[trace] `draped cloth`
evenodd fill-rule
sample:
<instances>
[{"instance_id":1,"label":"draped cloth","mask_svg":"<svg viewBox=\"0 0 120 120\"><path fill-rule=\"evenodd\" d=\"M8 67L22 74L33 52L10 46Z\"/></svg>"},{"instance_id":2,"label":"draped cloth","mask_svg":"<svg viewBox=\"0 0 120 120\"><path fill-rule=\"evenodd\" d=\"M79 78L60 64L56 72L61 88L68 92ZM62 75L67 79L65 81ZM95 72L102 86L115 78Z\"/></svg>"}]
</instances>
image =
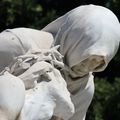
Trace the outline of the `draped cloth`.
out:
<instances>
[{"instance_id":1,"label":"draped cloth","mask_svg":"<svg viewBox=\"0 0 120 120\"><path fill-rule=\"evenodd\" d=\"M55 36L55 40L54 44L60 44L60 52L64 55L65 63L70 67L71 67L79 63L87 58L92 55L99 55L104 57L105 65L105 67L115 54L118 48L120 33L119 35L120 26L117 17L109 10L100 6L88 5L86 6L82 6L75 9L69 12L63 16L54 21L44 28L43 29L43 30L51 33Z\"/></svg>"},{"instance_id":2,"label":"draped cloth","mask_svg":"<svg viewBox=\"0 0 120 120\"><path fill-rule=\"evenodd\" d=\"M118 49L120 37L119 30L120 32L120 25L118 20L114 13L106 8L100 6L90 5L84 5L86 6L82 6L78 7L67 13L61 17L52 22L42 29L43 30L49 32L53 34L55 40L52 46L56 45L60 45L60 50L59 48L60 53L64 56L64 63L66 64L67 68L66 67L67 74L65 74L66 80L68 85L68 89L69 89L72 95L72 99L75 106L76 112L72 118L69 120L84 120L87 109L92 99L94 91L94 86L92 72L96 72L103 71L107 66L110 61L114 56Z\"/></svg>"},{"instance_id":3,"label":"draped cloth","mask_svg":"<svg viewBox=\"0 0 120 120\"><path fill-rule=\"evenodd\" d=\"M8 29L0 33L0 71L1 71L6 67L12 62L14 62L14 58L20 55L22 55L29 51L30 50L35 51L39 49L46 49L50 48L52 41L53 43L53 38L51 34L47 32L37 30L28 28L17 28L13 29Z\"/></svg>"}]
</instances>

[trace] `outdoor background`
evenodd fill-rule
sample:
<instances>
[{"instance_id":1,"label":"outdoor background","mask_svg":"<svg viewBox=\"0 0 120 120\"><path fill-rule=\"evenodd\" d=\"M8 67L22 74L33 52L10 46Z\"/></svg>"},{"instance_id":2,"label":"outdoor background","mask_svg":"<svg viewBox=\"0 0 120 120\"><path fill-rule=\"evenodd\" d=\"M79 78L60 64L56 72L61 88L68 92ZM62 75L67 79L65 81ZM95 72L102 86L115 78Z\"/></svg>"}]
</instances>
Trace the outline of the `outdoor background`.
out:
<instances>
[{"instance_id":1,"label":"outdoor background","mask_svg":"<svg viewBox=\"0 0 120 120\"><path fill-rule=\"evenodd\" d=\"M4 31L3 30L8 28L23 27L28 27L37 29L41 29L42 28L49 23L70 10L78 6L88 4L95 4L99 5L104 6L110 9L115 13L119 20L120 20L120 0L0 0L0 31ZM120 72L119 74L120 68L120 49L117 54L113 60L112 60L107 68L104 72L95 74L95 85L96 89L93 101L88 111L87 116L87 120L120 120Z\"/></svg>"}]
</instances>

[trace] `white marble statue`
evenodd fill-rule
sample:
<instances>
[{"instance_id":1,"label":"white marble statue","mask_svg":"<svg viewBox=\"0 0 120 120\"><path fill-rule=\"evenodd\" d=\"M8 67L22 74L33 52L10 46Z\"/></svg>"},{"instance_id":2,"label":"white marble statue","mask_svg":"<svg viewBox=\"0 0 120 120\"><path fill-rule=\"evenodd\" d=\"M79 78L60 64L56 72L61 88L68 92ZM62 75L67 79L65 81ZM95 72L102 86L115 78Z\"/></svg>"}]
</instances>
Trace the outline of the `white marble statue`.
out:
<instances>
[{"instance_id":1,"label":"white marble statue","mask_svg":"<svg viewBox=\"0 0 120 120\"><path fill-rule=\"evenodd\" d=\"M10 29L3 31L0 35L0 91L0 98L2 101L0 104L0 112L1 120L65 120L85 120L86 113L89 106L93 97L94 91L93 72L99 72L104 70L117 51L119 46L120 36L119 32L120 30L120 25L118 20L116 16L109 10L105 8L100 6L90 5L84 5L76 8L49 24L44 28L40 31L27 28L22 28ZM13 110L16 112L9 112ZM8 111L5 111L7 107ZM18 82L15 81L18 79ZM1 81L6 80L3 82Z\"/></svg>"},{"instance_id":2,"label":"white marble statue","mask_svg":"<svg viewBox=\"0 0 120 120\"><path fill-rule=\"evenodd\" d=\"M9 46L12 50L6 49L3 50L4 47L2 46L1 50L1 56L5 57L7 57L3 55L7 52L11 57L8 64L7 62L8 58L1 62L5 62L6 66L5 69L1 70L0 76L0 80L3 81L4 79L4 88L5 89L1 88L2 94L0 94L0 96L3 100L4 101L5 99L5 104L3 101L0 105L3 109L1 111L1 116L2 120L4 120L4 116L6 116L6 120L48 120L52 118L58 119L59 118L67 120L73 115L74 111L74 106L71 100L69 90L68 92L67 85L60 72L59 69L61 69L64 67L64 63L62 61L62 57L63 57L57 50L60 46L56 46L48 49L49 44L48 45L47 43L45 47L37 47L37 44L33 46L32 45L32 41L34 45L34 39L29 38L31 44L24 44L27 49L27 45L29 46L27 51L26 49L26 53L22 51L21 50L25 47L21 47L20 43L17 39L13 39L15 34L10 34L13 35L12 39L16 41L16 44L15 44L11 47L8 42L4 42L4 39L1 40L4 46ZM19 30L25 33L26 31L32 33L35 31L35 36L38 31L38 35L40 35L40 39L38 37L38 40L42 40L46 39L51 41L49 41L50 44L53 39L51 34L44 32L30 29L26 28L19 28L15 31ZM10 82L10 87L14 84L13 89L9 90L8 85ZM18 51L19 56L14 53L15 49L19 50ZM9 96L11 98L9 102L9 104L6 104ZM8 109L8 113L7 114L5 109L3 111L4 107ZM17 77L19 82L14 81L14 76L16 79L17 81ZM14 93L12 97L12 91L15 90L15 95ZM9 113L10 110L15 112ZM1 39L4 34L2 32ZM6 40L10 40L8 35L8 37ZM5 90L10 92L4 92ZM45 37L41 35L43 35L44 33ZM18 45L18 48L15 46ZM4 33L8 32L8 30ZM23 53L19 53L19 52L23 52ZM19 99L20 97L20 100L16 100ZM2 82L1 85L3 85ZM18 88L18 90L15 89ZM20 84L18 83L21 82ZM17 106L18 108L15 107Z\"/></svg>"},{"instance_id":3,"label":"white marble statue","mask_svg":"<svg viewBox=\"0 0 120 120\"><path fill-rule=\"evenodd\" d=\"M9 29L4 31L0 33L0 56L3 56L1 57L0 58L0 71L1 71L12 62L14 63L15 56L16 57L20 55L22 55L24 54L30 50L35 51L39 49L46 49L50 48L51 45L53 41L53 36L49 33L37 30L25 28L18 28L16 29Z\"/></svg>"},{"instance_id":4,"label":"white marble statue","mask_svg":"<svg viewBox=\"0 0 120 120\"><path fill-rule=\"evenodd\" d=\"M47 32L49 32L53 35L55 40L52 46L56 45L60 45L60 47L59 52L64 56L63 60L66 67L64 71L65 75L65 77L64 77L66 81L68 86L68 90L69 90L71 94L71 98L75 106L75 114L69 119L72 120L85 120L86 113L89 106L93 97L94 91L94 85L92 72L97 72L102 71L105 69L109 62L114 56L117 51L119 46L120 36L120 26L119 22L117 18L112 11L100 6L90 5L84 5L86 6L81 6L76 8L62 16L46 26L46 27L42 29Z\"/></svg>"},{"instance_id":5,"label":"white marble statue","mask_svg":"<svg viewBox=\"0 0 120 120\"><path fill-rule=\"evenodd\" d=\"M4 74L0 76L0 119L3 120L16 120L16 119L19 115L22 108L23 108L25 97L25 88L23 82L19 78L14 76L8 72L6 72L8 71L4 72Z\"/></svg>"},{"instance_id":6,"label":"white marble statue","mask_svg":"<svg viewBox=\"0 0 120 120\"><path fill-rule=\"evenodd\" d=\"M70 95L70 94L67 89L67 85L65 81L61 75L59 70L58 70L53 66L49 63L44 61L39 60L32 65L29 69L19 76L19 78L20 78L24 81L25 85L29 84L29 88L26 92L25 104L24 105L20 116L20 120L49 120L53 115L63 119L67 120L73 115L74 111L74 106L71 100ZM31 86L31 85L35 85L35 87ZM53 65L56 65L56 63L54 64L53 62ZM35 78L31 79L33 75L33 77ZM33 87L33 89L29 89L32 88ZM51 59L50 61L52 62ZM35 82L36 84L33 83Z\"/></svg>"}]
</instances>

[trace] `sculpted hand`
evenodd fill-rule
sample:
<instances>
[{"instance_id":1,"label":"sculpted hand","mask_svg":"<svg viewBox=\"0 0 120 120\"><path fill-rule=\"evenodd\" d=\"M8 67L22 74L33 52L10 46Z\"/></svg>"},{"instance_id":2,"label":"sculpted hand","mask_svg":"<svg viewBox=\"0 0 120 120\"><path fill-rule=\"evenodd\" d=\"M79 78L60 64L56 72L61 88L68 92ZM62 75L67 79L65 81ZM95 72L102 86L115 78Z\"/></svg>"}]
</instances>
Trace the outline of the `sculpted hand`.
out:
<instances>
[{"instance_id":1,"label":"sculpted hand","mask_svg":"<svg viewBox=\"0 0 120 120\"><path fill-rule=\"evenodd\" d=\"M41 63L43 63L43 60L42 62L38 62L34 64L27 70L22 74L18 76L18 77L22 79L25 85L25 88L28 89L33 88L35 85L35 80L36 82L40 80L40 76L46 72L51 71L52 67L51 69L51 66L49 66Z\"/></svg>"}]
</instances>

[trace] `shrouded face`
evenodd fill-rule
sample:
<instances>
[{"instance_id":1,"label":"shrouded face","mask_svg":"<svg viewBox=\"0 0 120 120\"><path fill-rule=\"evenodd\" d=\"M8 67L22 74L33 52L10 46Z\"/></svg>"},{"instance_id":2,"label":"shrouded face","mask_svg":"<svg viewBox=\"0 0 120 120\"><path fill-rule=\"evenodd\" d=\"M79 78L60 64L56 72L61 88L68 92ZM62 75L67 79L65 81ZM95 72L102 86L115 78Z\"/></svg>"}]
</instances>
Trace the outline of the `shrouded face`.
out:
<instances>
[{"instance_id":1,"label":"shrouded face","mask_svg":"<svg viewBox=\"0 0 120 120\"><path fill-rule=\"evenodd\" d=\"M101 71L101 68L103 70L105 66L105 63L104 56L92 55L91 56L84 60L78 64L74 66L71 68L73 72L73 75L71 72L71 76L74 77L81 77L89 73L90 72L96 72Z\"/></svg>"}]
</instances>

